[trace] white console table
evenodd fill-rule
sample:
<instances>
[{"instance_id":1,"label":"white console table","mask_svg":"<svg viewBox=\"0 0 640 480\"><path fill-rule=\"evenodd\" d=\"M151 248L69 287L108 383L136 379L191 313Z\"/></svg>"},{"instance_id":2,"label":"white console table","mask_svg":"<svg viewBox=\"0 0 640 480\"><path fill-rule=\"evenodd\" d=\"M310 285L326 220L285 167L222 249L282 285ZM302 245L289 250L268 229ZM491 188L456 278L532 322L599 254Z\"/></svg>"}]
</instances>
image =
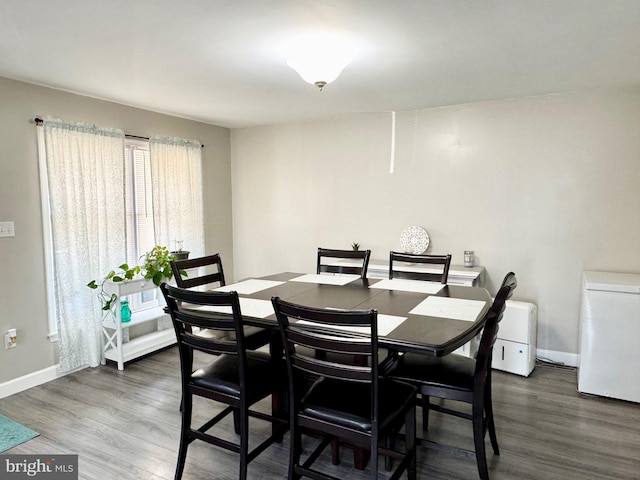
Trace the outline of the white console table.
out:
<instances>
[{"instance_id":1,"label":"white console table","mask_svg":"<svg viewBox=\"0 0 640 480\"><path fill-rule=\"evenodd\" d=\"M106 360L116 361L119 370L124 370L124 363L176 343L176 337L173 328L162 329L162 322L170 317L164 311L164 304L151 308L132 312L131 321L122 324L120 309L121 305L120 301L122 297L158 288L151 279L142 278L123 282L106 281L104 285L105 293L118 295L113 310L105 313L102 322L102 330L104 338L101 363L106 365ZM156 330L125 342L125 330L137 325L147 324L154 321Z\"/></svg>"},{"instance_id":2,"label":"white console table","mask_svg":"<svg viewBox=\"0 0 640 480\"><path fill-rule=\"evenodd\" d=\"M480 266L467 267L456 265L451 265L449 271L447 283L452 285L473 286L483 286L485 277L485 268ZM389 278L389 268L387 260L370 260L367 272L367 277L372 278ZM414 265L406 265L402 268L407 271L428 272L436 273L439 271L435 268L416 264ZM362 264L351 260L338 260L333 264L348 266L357 266Z\"/></svg>"},{"instance_id":3,"label":"white console table","mask_svg":"<svg viewBox=\"0 0 640 480\"><path fill-rule=\"evenodd\" d=\"M483 286L485 267L465 267L457 265L450 265L447 283L455 285L472 286ZM368 268L368 277L375 278L389 278L389 270L388 261L370 260ZM402 269L407 271L426 272L431 272L436 273L443 270L438 270L432 267L427 267L416 264L414 265L404 265Z\"/></svg>"}]
</instances>

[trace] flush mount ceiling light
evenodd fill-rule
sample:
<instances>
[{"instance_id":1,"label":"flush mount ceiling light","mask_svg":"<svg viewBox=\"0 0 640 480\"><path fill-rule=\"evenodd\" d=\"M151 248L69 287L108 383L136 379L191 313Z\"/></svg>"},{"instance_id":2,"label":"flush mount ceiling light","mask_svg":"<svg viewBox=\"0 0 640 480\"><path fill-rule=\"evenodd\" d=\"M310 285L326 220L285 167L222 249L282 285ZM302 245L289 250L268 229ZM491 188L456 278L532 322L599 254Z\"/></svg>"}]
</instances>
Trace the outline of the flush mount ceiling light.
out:
<instances>
[{"instance_id":1,"label":"flush mount ceiling light","mask_svg":"<svg viewBox=\"0 0 640 480\"><path fill-rule=\"evenodd\" d=\"M298 39L289 49L287 57L287 64L299 74L306 82L316 86L321 90L326 85L334 81L348 64L353 60L354 52L353 44L346 39L336 35L324 33L314 33Z\"/></svg>"}]
</instances>

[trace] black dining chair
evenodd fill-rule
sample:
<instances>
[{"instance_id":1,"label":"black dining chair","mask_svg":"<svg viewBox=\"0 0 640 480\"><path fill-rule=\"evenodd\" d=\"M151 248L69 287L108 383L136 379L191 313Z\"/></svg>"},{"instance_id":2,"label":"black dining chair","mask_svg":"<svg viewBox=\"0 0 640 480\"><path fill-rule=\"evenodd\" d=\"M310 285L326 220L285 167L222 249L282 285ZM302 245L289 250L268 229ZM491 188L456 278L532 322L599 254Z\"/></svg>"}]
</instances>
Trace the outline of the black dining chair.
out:
<instances>
[{"instance_id":1,"label":"black dining chair","mask_svg":"<svg viewBox=\"0 0 640 480\"><path fill-rule=\"evenodd\" d=\"M317 274L324 273L345 274L360 275L361 278L366 278L371 251L369 250L358 251L354 250L343 250L322 248L318 248L317 257ZM356 261L359 265L342 265L335 262L339 260L351 260Z\"/></svg>"},{"instance_id":2,"label":"black dining chair","mask_svg":"<svg viewBox=\"0 0 640 480\"><path fill-rule=\"evenodd\" d=\"M409 479L416 479L415 448L415 387L404 382L378 377L377 311L320 309L293 304L276 297L272 299L283 341L289 381L290 430L291 434L289 469L289 480L307 477L317 480L337 480L313 466L324 449L337 439L352 445L367 448L371 451L370 467L372 480L378 478L378 456L383 455L401 459L392 478L398 478L406 470ZM382 447L382 440L389 436L396 435L404 424L406 439L404 453ZM305 461L301 461L303 432L324 437ZM317 350L328 352L345 358L366 357L368 361L357 365L349 362L342 363L331 355L322 360L307 352ZM359 333L352 333L344 327L355 327L361 329ZM313 383L309 388L309 375Z\"/></svg>"},{"instance_id":3,"label":"black dining chair","mask_svg":"<svg viewBox=\"0 0 640 480\"><path fill-rule=\"evenodd\" d=\"M405 253L391 251L389 261L389 279L395 278L438 282L443 284L447 283L448 276L451 260L451 255L420 255ZM419 264L419 266L432 266L434 271L416 270L412 264Z\"/></svg>"},{"instance_id":4,"label":"black dining chair","mask_svg":"<svg viewBox=\"0 0 640 480\"><path fill-rule=\"evenodd\" d=\"M171 267L177 286L181 288L192 288L205 286L212 288L225 285L225 279L221 256L217 253L211 255L190 259L175 260L171 262ZM192 276L194 269L198 269L196 276ZM191 274L186 270L192 270Z\"/></svg>"},{"instance_id":5,"label":"black dining chair","mask_svg":"<svg viewBox=\"0 0 640 480\"><path fill-rule=\"evenodd\" d=\"M472 421L475 454L479 475L482 480L489 480L485 449L485 436L488 431L495 456L499 454L493 411L491 387L491 363L493 346L496 340L500 321L504 312L506 300L510 298L517 285L516 275L511 272L505 276L500 289L483 320L484 326L476 358L470 358L452 353L441 358L411 353L398 357L396 364L388 374L391 378L411 383L417 387L422 399L423 431L427 431L430 410L461 417ZM430 396L471 404L471 414L454 409L441 404L431 403Z\"/></svg>"},{"instance_id":6,"label":"black dining chair","mask_svg":"<svg viewBox=\"0 0 640 480\"><path fill-rule=\"evenodd\" d=\"M181 288L195 289L200 291L211 290L226 285L221 256L217 253L210 255L191 259L175 260L170 263L171 267L177 286ZM266 345L270 342L271 336L269 331L262 328L251 326L244 326L245 344L248 349L257 349ZM210 331L202 331L202 335L226 335L233 339L236 334L232 331Z\"/></svg>"},{"instance_id":7,"label":"black dining chair","mask_svg":"<svg viewBox=\"0 0 640 480\"><path fill-rule=\"evenodd\" d=\"M285 364L281 358L273 358L266 352L254 351L246 349L239 299L236 292L202 292L176 287L163 283L161 289L166 300L178 341L183 404L180 443L175 478L180 479L184 469L188 447L194 440L200 440L240 454L239 479L246 480L248 464L275 441L280 441L286 422L273 416L249 409L252 405L271 395L273 407L278 404L278 394L283 391L286 380ZM197 429L192 426L193 396L206 398L228 406ZM272 434L249 452L249 416L274 423ZM233 442L208 432L230 413L238 413L239 442ZM228 336L202 336L191 333L194 326L202 330L216 330L234 332L235 340L229 340ZM208 356L207 362L194 369L194 351ZM230 307L232 314L215 312Z\"/></svg>"}]
</instances>

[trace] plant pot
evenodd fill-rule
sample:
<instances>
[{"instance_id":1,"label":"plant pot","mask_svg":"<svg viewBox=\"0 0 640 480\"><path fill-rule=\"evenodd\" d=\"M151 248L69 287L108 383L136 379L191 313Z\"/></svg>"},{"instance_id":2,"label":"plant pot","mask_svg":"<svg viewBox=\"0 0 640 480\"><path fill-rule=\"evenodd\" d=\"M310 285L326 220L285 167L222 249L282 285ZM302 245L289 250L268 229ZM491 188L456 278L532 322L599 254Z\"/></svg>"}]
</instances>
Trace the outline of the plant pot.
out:
<instances>
[{"instance_id":1,"label":"plant pot","mask_svg":"<svg viewBox=\"0 0 640 480\"><path fill-rule=\"evenodd\" d=\"M188 251L173 251L175 252L170 252L175 258L177 260L183 260L188 259L190 252Z\"/></svg>"}]
</instances>

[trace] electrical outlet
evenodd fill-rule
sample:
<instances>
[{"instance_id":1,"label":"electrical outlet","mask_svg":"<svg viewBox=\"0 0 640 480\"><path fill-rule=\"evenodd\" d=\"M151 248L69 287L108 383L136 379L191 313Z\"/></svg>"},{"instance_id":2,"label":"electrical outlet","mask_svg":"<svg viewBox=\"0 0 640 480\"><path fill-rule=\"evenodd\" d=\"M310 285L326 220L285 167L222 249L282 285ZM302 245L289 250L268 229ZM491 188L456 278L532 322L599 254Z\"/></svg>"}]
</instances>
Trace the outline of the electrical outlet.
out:
<instances>
[{"instance_id":1,"label":"electrical outlet","mask_svg":"<svg viewBox=\"0 0 640 480\"><path fill-rule=\"evenodd\" d=\"M15 235L14 222L10 221L11 222L0 222L0 237L15 237Z\"/></svg>"},{"instance_id":2,"label":"electrical outlet","mask_svg":"<svg viewBox=\"0 0 640 480\"><path fill-rule=\"evenodd\" d=\"M13 341L12 340L9 333L6 333L4 337L5 337L5 349L15 348L17 342Z\"/></svg>"}]
</instances>

